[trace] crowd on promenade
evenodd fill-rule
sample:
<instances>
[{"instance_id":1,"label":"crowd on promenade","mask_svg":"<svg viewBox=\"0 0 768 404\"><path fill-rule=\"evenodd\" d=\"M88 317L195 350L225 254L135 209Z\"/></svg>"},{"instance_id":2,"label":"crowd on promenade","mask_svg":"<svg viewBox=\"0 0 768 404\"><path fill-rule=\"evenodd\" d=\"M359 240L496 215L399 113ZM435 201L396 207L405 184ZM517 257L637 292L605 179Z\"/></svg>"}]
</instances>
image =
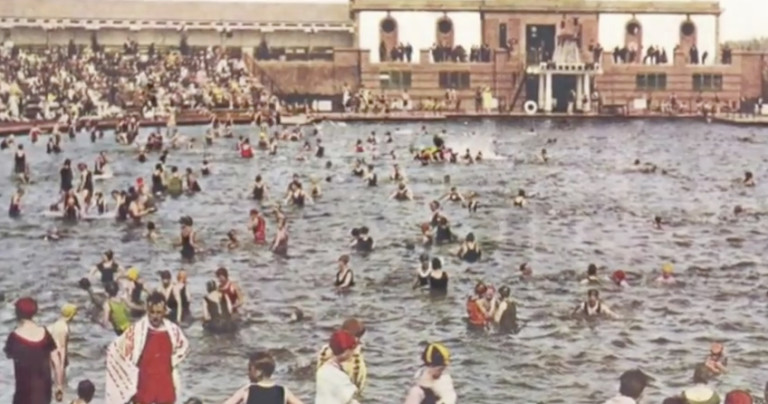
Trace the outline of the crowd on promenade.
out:
<instances>
[{"instance_id":1,"label":"crowd on promenade","mask_svg":"<svg viewBox=\"0 0 768 404\"><path fill-rule=\"evenodd\" d=\"M218 108L247 109L266 104L268 96L251 76L241 58L229 57L222 49L213 47L184 54L178 51L158 51L153 44L141 52L137 43L129 42L121 49L105 49L95 41L89 46L79 46L71 42L67 45L24 49L7 40L0 49L0 122L43 120L55 120L63 116L104 118L119 116L129 113L140 113L145 117L165 114L171 107L177 110L209 110Z\"/></svg>"}]
</instances>

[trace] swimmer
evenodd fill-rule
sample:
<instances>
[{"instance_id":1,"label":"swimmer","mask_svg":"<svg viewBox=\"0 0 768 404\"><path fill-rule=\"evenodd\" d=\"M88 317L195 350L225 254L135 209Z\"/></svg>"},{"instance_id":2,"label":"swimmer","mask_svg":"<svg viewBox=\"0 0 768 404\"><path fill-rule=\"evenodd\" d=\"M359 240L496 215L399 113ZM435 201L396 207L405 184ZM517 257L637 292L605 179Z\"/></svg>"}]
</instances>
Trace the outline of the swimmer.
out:
<instances>
[{"instance_id":1,"label":"swimmer","mask_svg":"<svg viewBox=\"0 0 768 404\"><path fill-rule=\"evenodd\" d=\"M192 194L197 193L203 191L198 181L196 176L191 168L186 168L186 186L187 192Z\"/></svg>"},{"instance_id":2,"label":"swimmer","mask_svg":"<svg viewBox=\"0 0 768 404\"><path fill-rule=\"evenodd\" d=\"M100 152L96 159L94 163L94 169L93 171L95 175L103 175L106 173L106 169L108 162L105 152L101 151L103 152Z\"/></svg>"},{"instance_id":3,"label":"swimmer","mask_svg":"<svg viewBox=\"0 0 768 404\"><path fill-rule=\"evenodd\" d=\"M622 270L615 270L611 276L611 281L617 286L621 288L627 288L629 285L627 281L627 277L626 273Z\"/></svg>"},{"instance_id":4,"label":"swimmer","mask_svg":"<svg viewBox=\"0 0 768 404\"><path fill-rule=\"evenodd\" d=\"M353 229L351 233L353 236L353 240L350 246L351 247L360 252L371 252L374 248L374 242L373 238L369 234L369 228L363 226L358 229Z\"/></svg>"},{"instance_id":5,"label":"swimmer","mask_svg":"<svg viewBox=\"0 0 768 404\"><path fill-rule=\"evenodd\" d=\"M226 240L224 240L226 249L231 251L236 249L239 248L240 244L239 239L238 241L236 230L233 229L233 230L228 231Z\"/></svg>"},{"instance_id":6,"label":"swimmer","mask_svg":"<svg viewBox=\"0 0 768 404\"><path fill-rule=\"evenodd\" d=\"M23 188L19 187L12 195L10 201L8 213L9 217L14 218L19 218L21 215L21 205L22 197L24 196L25 192Z\"/></svg>"},{"instance_id":7,"label":"swimmer","mask_svg":"<svg viewBox=\"0 0 768 404\"><path fill-rule=\"evenodd\" d=\"M93 278L99 274L102 285L116 282L119 277L123 275L123 268L114 260L114 254L112 250L107 250L102 253L101 261L90 269L88 276L89 278Z\"/></svg>"},{"instance_id":8,"label":"swimmer","mask_svg":"<svg viewBox=\"0 0 768 404\"><path fill-rule=\"evenodd\" d=\"M108 209L107 201L106 200L103 193L101 192L96 192L94 196L94 200L93 205L96 209L98 214L101 215L107 213Z\"/></svg>"},{"instance_id":9,"label":"swimmer","mask_svg":"<svg viewBox=\"0 0 768 404\"><path fill-rule=\"evenodd\" d=\"M466 308L468 316L468 320L469 326L478 329L485 329L491 317L489 311L490 306L486 298L486 295L489 289L484 283L480 282L474 288L475 294L467 299Z\"/></svg>"},{"instance_id":10,"label":"swimmer","mask_svg":"<svg viewBox=\"0 0 768 404\"><path fill-rule=\"evenodd\" d=\"M755 182L753 175L751 171L745 171L743 181L742 179L742 184L746 187L753 187L756 185Z\"/></svg>"},{"instance_id":11,"label":"swimmer","mask_svg":"<svg viewBox=\"0 0 768 404\"><path fill-rule=\"evenodd\" d=\"M600 277L597 275L598 267L594 264L588 264L587 275L585 279L582 279L580 283L583 285L596 285L601 283Z\"/></svg>"},{"instance_id":12,"label":"swimmer","mask_svg":"<svg viewBox=\"0 0 768 404\"><path fill-rule=\"evenodd\" d=\"M415 378L415 385L410 389L406 398L403 404L417 404L430 403L453 404L457 403L457 395L454 388L453 381L451 377L446 370L450 362L450 353L442 344L432 343L427 346L422 354L422 361L424 366L417 371Z\"/></svg>"},{"instance_id":13,"label":"swimmer","mask_svg":"<svg viewBox=\"0 0 768 404\"><path fill-rule=\"evenodd\" d=\"M345 379L351 382L352 387L356 387L356 392L353 396L359 397L365 387L367 376L367 368L366 363L362 354L362 339L366 332L366 329L362 322L354 318L349 318L343 322L339 332L345 334L345 341L341 341L336 337L332 335L330 343L325 345L321 348L317 358L316 367L318 373L328 369L323 369L329 363L335 368L341 370L346 374ZM345 401L331 400L326 399L318 402L319 403L358 404L354 400L349 402ZM341 345L349 347L350 352L339 357L339 342L343 342ZM318 374L318 389L320 389L321 382L327 388L330 384L330 379L323 383ZM339 376L345 376L340 373Z\"/></svg>"},{"instance_id":14,"label":"swimmer","mask_svg":"<svg viewBox=\"0 0 768 404\"><path fill-rule=\"evenodd\" d=\"M436 257L432 259L428 279L427 277L429 290L432 295L444 295L448 293L448 285L449 279L447 273L442 268L442 261Z\"/></svg>"},{"instance_id":15,"label":"swimmer","mask_svg":"<svg viewBox=\"0 0 768 404\"><path fill-rule=\"evenodd\" d=\"M413 201L413 196L411 191L404 182L400 182L396 190L390 195L390 199L393 199L399 201Z\"/></svg>"},{"instance_id":16,"label":"swimmer","mask_svg":"<svg viewBox=\"0 0 768 404\"><path fill-rule=\"evenodd\" d=\"M364 148L362 140L358 139L356 142L354 150L356 153L360 153L364 152Z\"/></svg>"},{"instance_id":17,"label":"swimmer","mask_svg":"<svg viewBox=\"0 0 768 404\"><path fill-rule=\"evenodd\" d=\"M196 232L193 227L194 221L190 216L185 216L180 219L179 223L181 223L180 238L176 245L181 247L180 252L182 259L189 261L193 260L198 249L197 242Z\"/></svg>"},{"instance_id":18,"label":"swimmer","mask_svg":"<svg viewBox=\"0 0 768 404\"><path fill-rule=\"evenodd\" d=\"M460 192L458 192L456 187L454 186L453 185L448 193L444 195L439 199L437 199L441 201L446 200L453 202L460 202L463 204L467 202Z\"/></svg>"},{"instance_id":19,"label":"swimmer","mask_svg":"<svg viewBox=\"0 0 768 404\"><path fill-rule=\"evenodd\" d=\"M203 327L207 330L222 332L227 331L233 331L236 327L233 316L233 309L231 300L227 295L221 292L215 280L212 280L206 283L206 289L207 293L203 298Z\"/></svg>"},{"instance_id":20,"label":"swimmer","mask_svg":"<svg viewBox=\"0 0 768 404\"><path fill-rule=\"evenodd\" d=\"M421 235L422 237L421 242L424 247L429 247L433 245L434 237L431 225L428 223L422 223L421 228Z\"/></svg>"},{"instance_id":21,"label":"swimmer","mask_svg":"<svg viewBox=\"0 0 768 404\"><path fill-rule=\"evenodd\" d=\"M665 263L662 267L662 274L655 280L657 284L664 285L675 285L677 282L673 275L674 267L670 263Z\"/></svg>"},{"instance_id":22,"label":"swimmer","mask_svg":"<svg viewBox=\"0 0 768 404\"><path fill-rule=\"evenodd\" d=\"M284 202L287 205L292 205L300 208L305 206L307 204L313 204L313 199L309 195L304 192L300 183L292 183L289 193Z\"/></svg>"},{"instance_id":23,"label":"swimmer","mask_svg":"<svg viewBox=\"0 0 768 404\"><path fill-rule=\"evenodd\" d=\"M131 314L134 317L140 317L145 313L146 309L145 300L149 293L149 291L145 288L144 283L140 276L140 271L136 268L130 268L125 273L125 275L120 278L126 281L124 285L125 296L127 296L129 301L134 305Z\"/></svg>"},{"instance_id":24,"label":"swimmer","mask_svg":"<svg viewBox=\"0 0 768 404\"><path fill-rule=\"evenodd\" d=\"M202 164L201 171L201 175L204 176L209 176L211 173L210 167L209 163L207 159L204 159Z\"/></svg>"},{"instance_id":25,"label":"swimmer","mask_svg":"<svg viewBox=\"0 0 768 404\"><path fill-rule=\"evenodd\" d=\"M393 143L392 133L388 131L387 131L385 135L385 143Z\"/></svg>"},{"instance_id":26,"label":"swimmer","mask_svg":"<svg viewBox=\"0 0 768 404\"><path fill-rule=\"evenodd\" d=\"M520 279L523 281L531 280L533 277L533 270L530 264L528 263L522 263L519 267Z\"/></svg>"},{"instance_id":27,"label":"swimmer","mask_svg":"<svg viewBox=\"0 0 768 404\"><path fill-rule=\"evenodd\" d=\"M348 255L344 254L339 257L338 262L338 268L334 282L334 286L337 292L344 292L348 290L355 285L354 276L353 272L349 266L350 259Z\"/></svg>"},{"instance_id":28,"label":"swimmer","mask_svg":"<svg viewBox=\"0 0 768 404\"><path fill-rule=\"evenodd\" d=\"M548 163L549 159L546 148L542 148L540 153L539 158L541 162L545 164Z\"/></svg>"},{"instance_id":29,"label":"swimmer","mask_svg":"<svg viewBox=\"0 0 768 404\"><path fill-rule=\"evenodd\" d=\"M278 228L276 233L271 247L271 251L276 254L283 256L287 256L288 250L288 243L289 237L287 225L287 221L284 217L280 220L278 220Z\"/></svg>"},{"instance_id":30,"label":"swimmer","mask_svg":"<svg viewBox=\"0 0 768 404\"><path fill-rule=\"evenodd\" d=\"M466 203L461 205L467 208L470 213L476 213L479 205L479 201L477 198L477 194L473 191L471 191L467 196Z\"/></svg>"},{"instance_id":31,"label":"swimmer","mask_svg":"<svg viewBox=\"0 0 768 404\"><path fill-rule=\"evenodd\" d=\"M400 166L399 164L395 163L393 166L393 170L391 176L390 174L390 179L397 182L404 182L406 181L406 177L404 172Z\"/></svg>"},{"instance_id":32,"label":"swimmer","mask_svg":"<svg viewBox=\"0 0 768 404\"><path fill-rule=\"evenodd\" d=\"M663 230L662 225L662 218L659 216L655 216L653 221L653 225L655 229L659 230Z\"/></svg>"},{"instance_id":33,"label":"swimmer","mask_svg":"<svg viewBox=\"0 0 768 404\"><path fill-rule=\"evenodd\" d=\"M439 216L436 227L435 232L435 243L438 245L449 243L456 241L457 237L453 234L449 223L447 218L443 216Z\"/></svg>"},{"instance_id":34,"label":"swimmer","mask_svg":"<svg viewBox=\"0 0 768 404\"><path fill-rule=\"evenodd\" d=\"M482 252L479 245L476 243L474 234L470 232L467 235L461 245L457 253L458 258L468 263L474 263L480 260L482 256Z\"/></svg>"},{"instance_id":35,"label":"swimmer","mask_svg":"<svg viewBox=\"0 0 768 404\"><path fill-rule=\"evenodd\" d=\"M159 235L154 222L150 221L149 221L146 226L146 230L144 236L148 240L153 242L156 241Z\"/></svg>"},{"instance_id":36,"label":"swimmer","mask_svg":"<svg viewBox=\"0 0 768 404\"><path fill-rule=\"evenodd\" d=\"M577 306L572 315L578 315L580 314L586 317L595 317L604 315L610 318L617 319L621 317L610 309L610 308L599 299L599 292L595 289L590 289L588 292L588 299L584 302Z\"/></svg>"},{"instance_id":37,"label":"swimmer","mask_svg":"<svg viewBox=\"0 0 768 404\"><path fill-rule=\"evenodd\" d=\"M102 325L108 329L112 329L119 336L123 334L131 325L131 318L130 311L143 309L141 307L137 307L122 296L119 295L119 289L116 283L112 282L106 284L104 287L108 297L104 302L102 308Z\"/></svg>"},{"instance_id":38,"label":"swimmer","mask_svg":"<svg viewBox=\"0 0 768 404\"><path fill-rule=\"evenodd\" d=\"M422 288L429 285L429 279L431 272L431 267L429 257L426 253L422 253L419 258L420 264L416 269L417 275L416 279L413 285L413 289Z\"/></svg>"},{"instance_id":39,"label":"swimmer","mask_svg":"<svg viewBox=\"0 0 768 404\"><path fill-rule=\"evenodd\" d=\"M86 379L79 382L77 386L77 398L70 403L72 404L87 404L91 403L95 395L95 386L90 380Z\"/></svg>"},{"instance_id":40,"label":"swimmer","mask_svg":"<svg viewBox=\"0 0 768 404\"><path fill-rule=\"evenodd\" d=\"M513 206L517 207L522 208L526 207L528 203L527 200L525 191L519 188L517 196L514 197L512 203L513 201Z\"/></svg>"},{"instance_id":41,"label":"swimmer","mask_svg":"<svg viewBox=\"0 0 768 404\"><path fill-rule=\"evenodd\" d=\"M61 192L66 192L70 191L73 187L73 183L74 175L71 168L71 161L68 159L66 159L63 164L59 171L60 175L60 188Z\"/></svg>"},{"instance_id":42,"label":"swimmer","mask_svg":"<svg viewBox=\"0 0 768 404\"><path fill-rule=\"evenodd\" d=\"M325 154L325 148L322 144L320 139L318 138L316 141L316 146L315 157L320 158L324 158Z\"/></svg>"},{"instance_id":43,"label":"swimmer","mask_svg":"<svg viewBox=\"0 0 768 404\"><path fill-rule=\"evenodd\" d=\"M260 202L265 200L267 195L267 187L264 183L261 175L257 175L253 184L251 194L251 198L255 200Z\"/></svg>"},{"instance_id":44,"label":"swimmer","mask_svg":"<svg viewBox=\"0 0 768 404\"><path fill-rule=\"evenodd\" d=\"M253 208L250 212L249 220L250 220L248 228L252 233L254 237L254 242L257 244L266 244L266 222L265 218L261 215L259 211Z\"/></svg>"},{"instance_id":45,"label":"swimmer","mask_svg":"<svg viewBox=\"0 0 768 404\"><path fill-rule=\"evenodd\" d=\"M77 306L67 303L62 306L59 319L47 327L48 331L53 338L56 344L56 349L55 354L62 365L63 374L62 375L63 379L66 380L66 370L69 364L68 347L70 336L70 323L77 313Z\"/></svg>"},{"instance_id":46,"label":"swimmer","mask_svg":"<svg viewBox=\"0 0 768 404\"><path fill-rule=\"evenodd\" d=\"M24 174L27 168L27 157L24 150L23 145L19 144L17 147L17 151L14 154L14 172L17 176Z\"/></svg>"},{"instance_id":47,"label":"swimmer","mask_svg":"<svg viewBox=\"0 0 768 404\"><path fill-rule=\"evenodd\" d=\"M507 286L502 286L499 290L500 299L493 315L493 320L501 332L512 332L518 329L517 310L517 304L514 300L510 298L510 288Z\"/></svg>"},{"instance_id":48,"label":"swimmer","mask_svg":"<svg viewBox=\"0 0 768 404\"><path fill-rule=\"evenodd\" d=\"M369 187L376 187L378 184L378 180L377 175L374 171L374 166L372 165L368 165L365 176L364 175L363 179Z\"/></svg>"},{"instance_id":49,"label":"swimmer","mask_svg":"<svg viewBox=\"0 0 768 404\"><path fill-rule=\"evenodd\" d=\"M716 375L719 375L727 372L727 363L728 361L724 354L724 346L720 343L713 343L711 346L710 352L704 364L708 369Z\"/></svg>"},{"instance_id":50,"label":"swimmer","mask_svg":"<svg viewBox=\"0 0 768 404\"><path fill-rule=\"evenodd\" d=\"M352 171L352 175L358 177L362 177L365 175L364 160L358 159L357 159L354 164Z\"/></svg>"},{"instance_id":51,"label":"swimmer","mask_svg":"<svg viewBox=\"0 0 768 404\"><path fill-rule=\"evenodd\" d=\"M223 403L226 404L246 404L250 403L271 404L302 404L302 401L295 396L292 392L285 387L277 384L272 380L272 376L276 368L276 363L274 358L268 352L257 352L249 357L248 370L249 383L240 389L232 396Z\"/></svg>"},{"instance_id":52,"label":"swimmer","mask_svg":"<svg viewBox=\"0 0 768 404\"><path fill-rule=\"evenodd\" d=\"M224 267L220 267L215 271L215 275L218 281L218 290L230 300L231 304L231 311L233 314L239 312L239 310L245 303L244 295L239 285L229 278L228 270Z\"/></svg>"},{"instance_id":53,"label":"swimmer","mask_svg":"<svg viewBox=\"0 0 768 404\"><path fill-rule=\"evenodd\" d=\"M153 195L162 194L166 191L165 176L164 166L160 163L156 164L151 177L151 188Z\"/></svg>"}]
</instances>

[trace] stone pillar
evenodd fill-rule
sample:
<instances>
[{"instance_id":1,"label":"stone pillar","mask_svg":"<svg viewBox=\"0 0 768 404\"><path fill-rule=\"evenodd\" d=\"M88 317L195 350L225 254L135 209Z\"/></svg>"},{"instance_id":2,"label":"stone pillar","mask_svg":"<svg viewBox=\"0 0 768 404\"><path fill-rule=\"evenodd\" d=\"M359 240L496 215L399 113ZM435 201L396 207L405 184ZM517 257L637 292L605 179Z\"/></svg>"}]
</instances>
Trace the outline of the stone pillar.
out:
<instances>
[{"instance_id":1,"label":"stone pillar","mask_svg":"<svg viewBox=\"0 0 768 404\"><path fill-rule=\"evenodd\" d=\"M583 76L583 88L586 95L586 102L581 109L586 113L591 111L591 94L592 96L591 87L591 82L589 73Z\"/></svg>"},{"instance_id":2,"label":"stone pillar","mask_svg":"<svg viewBox=\"0 0 768 404\"><path fill-rule=\"evenodd\" d=\"M539 76L538 98L538 108L542 111L544 106L545 100L545 93L546 89L545 84L544 73L540 73Z\"/></svg>"},{"instance_id":3,"label":"stone pillar","mask_svg":"<svg viewBox=\"0 0 768 404\"><path fill-rule=\"evenodd\" d=\"M716 15L715 28L715 44L714 57L709 57L714 63L712 64L721 64L722 60L721 51L721 44L720 23L720 14Z\"/></svg>"},{"instance_id":4,"label":"stone pillar","mask_svg":"<svg viewBox=\"0 0 768 404\"><path fill-rule=\"evenodd\" d=\"M582 77L579 77L576 82L576 98L574 101L574 110L583 110L582 101L584 94L584 81ZM583 75L586 76L586 74Z\"/></svg>"},{"instance_id":5,"label":"stone pillar","mask_svg":"<svg viewBox=\"0 0 768 404\"><path fill-rule=\"evenodd\" d=\"M544 112L552 112L553 95L552 92L552 73L547 71L545 81L545 89Z\"/></svg>"}]
</instances>

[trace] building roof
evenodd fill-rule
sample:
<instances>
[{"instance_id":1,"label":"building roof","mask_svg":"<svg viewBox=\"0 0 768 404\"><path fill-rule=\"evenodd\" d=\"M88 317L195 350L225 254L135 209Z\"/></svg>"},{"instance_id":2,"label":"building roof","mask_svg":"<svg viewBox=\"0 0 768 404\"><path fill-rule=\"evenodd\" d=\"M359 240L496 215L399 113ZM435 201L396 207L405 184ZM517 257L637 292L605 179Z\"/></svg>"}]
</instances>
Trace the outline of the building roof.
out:
<instances>
[{"instance_id":1,"label":"building roof","mask_svg":"<svg viewBox=\"0 0 768 404\"><path fill-rule=\"evenodd\" d=\"M199 21L222 22L283 23L351 24L349 5L336 3L290 3L277 0L273 3L264 3L224 1L215 2L199 1L183 1L167 2L155 0L140 1L132 0L0 0L0 17L16 18L91 20L162 21Z\"/></svg>"},{"instance_id":2,"label":"building roof","mask_svg":"<svg viewBox=\"0 0 768 404\"><path fill-rule=\"evenodd\" d=\"M539 12L562 13L566 12L609 13L665 14L720 14L722 10L718 1L682 1L678 0L656 1L585 0L351 0L350 7L352 11L376 10L385 11L402 11L406 10L445 11L530 12Z\"/></svg>"}]
</instances>

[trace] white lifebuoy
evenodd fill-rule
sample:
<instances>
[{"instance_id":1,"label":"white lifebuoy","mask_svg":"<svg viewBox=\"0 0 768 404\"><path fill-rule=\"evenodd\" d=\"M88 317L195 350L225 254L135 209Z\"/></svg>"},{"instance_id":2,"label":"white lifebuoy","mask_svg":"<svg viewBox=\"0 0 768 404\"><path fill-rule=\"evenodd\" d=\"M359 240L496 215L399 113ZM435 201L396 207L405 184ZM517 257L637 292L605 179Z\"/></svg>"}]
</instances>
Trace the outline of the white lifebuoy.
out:
<instances>
[{"instance_id":1,"label":"white lifebuoy","mask_svg":"<svg viewBox=\"0 0 768 404\"><path fill-rule=\"evenodd\" d=\"M538 110L538 106L536 102L529 100L524 103L524 109L526 113L526 114L531 115L535 114Z\"/></svg>"}]
</instances>

